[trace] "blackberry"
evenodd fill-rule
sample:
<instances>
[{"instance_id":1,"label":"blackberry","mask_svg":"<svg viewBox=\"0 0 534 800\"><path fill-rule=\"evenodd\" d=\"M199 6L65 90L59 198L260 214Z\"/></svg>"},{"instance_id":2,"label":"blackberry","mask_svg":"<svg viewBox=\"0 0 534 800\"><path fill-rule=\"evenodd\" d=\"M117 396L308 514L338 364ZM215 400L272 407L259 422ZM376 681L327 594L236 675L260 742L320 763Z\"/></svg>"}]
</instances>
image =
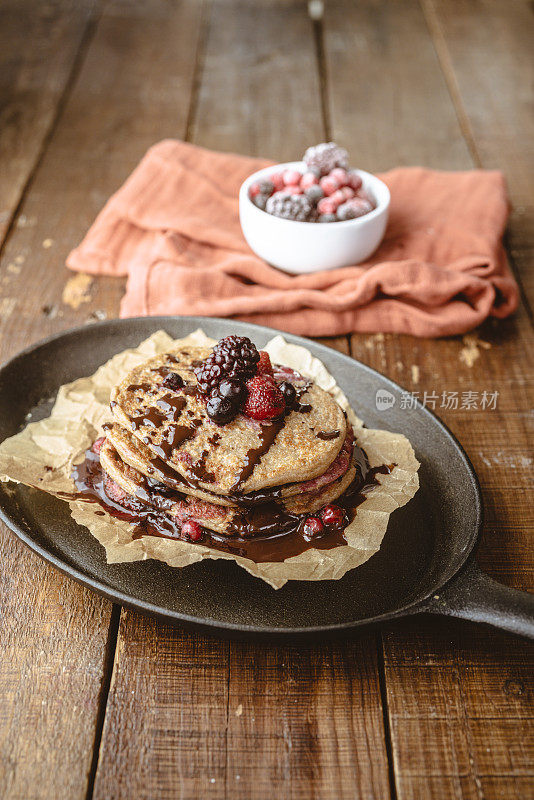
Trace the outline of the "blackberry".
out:
<instances>
[{"instance_id":1,"label":"blackberry","mask_svg":"<svg viewBox=\"0 0 534 800\"><path fill-rule=\"evenodd\" d=\"M329 223L338 221L336 214L323 214L319 216L317 221L320 223Z\"/></svg>"},{"instance_id":2,"label":"blackberry","mask_svg":"<svg viewBox=\"0 0 534 800\"><path fill-rule=\"evenodd\" d=\"M301 221L310 221L314 216L314 210L313 205L305 195L291 195L287 192L277 192L268 199L265 210L270 214L279 217L290 220Z\"/></svg>"},{"instance_id":3,"label":"blackberry","mask_svg":"<svg viewBox=\"0 0 534 800\"><path fill-rule=\"evenodd\" d=\"M349 169L348 155L347 151L337 145L333 142L323 143L308 148L304 155L304 161L309 169L314 168L318 169L322 175L326 175L333 169L337 167L345 169Z\"/></svg>"},{"instance_id":4,"label":"blackberry","mask_svg":"<svg viewBox=\"0 0 534 800\"><path fill-rule=\"evenodd\" d=\"M260 193L254 197L252 201L255 206L261 210L265 212L267 201L270 195Z\"/></svg>"},{"instance_id":5,"label":"blackberry","mask_svg":"<svg viewBox=\"0 0 534 800\"><path fill-rule=\"evenodd\" d=\"M305 190L305 196L309 199L312 204L318 203L324 196L324 192L322 188L317 184L312 186Z\"/></svg>"},{"instance_id":6,"label":"blackberry","mask_svg":"<svg viewBox=\"0 0 534 800\"><path fill-rule=\"evenodd\" d=\"M211 354L194 370L200 390L203 394L208 395L216 394L219 384L226 379L235 379L240 382L244 383L255 374L256 369L260 356L254 344L246 337L228 336L218 342L213 349Z\"/></svg>"}]
</instances>

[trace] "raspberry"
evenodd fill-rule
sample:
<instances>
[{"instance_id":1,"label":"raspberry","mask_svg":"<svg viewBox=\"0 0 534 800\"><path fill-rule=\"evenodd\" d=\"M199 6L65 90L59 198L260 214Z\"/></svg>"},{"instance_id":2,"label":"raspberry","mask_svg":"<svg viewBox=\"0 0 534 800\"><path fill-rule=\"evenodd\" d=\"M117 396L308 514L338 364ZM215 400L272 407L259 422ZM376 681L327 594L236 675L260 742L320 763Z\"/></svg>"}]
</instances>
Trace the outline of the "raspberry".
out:
<instances>
[{"instance_id":1,"label":"raspberry","mask_svg":"<svg viewBox=\"0 0 534 800\"><path fill-rule=\"evenodd\" d=\"M344 196L343 191L344 190L340 189L335 192L329 197L330 201L336 204L336 208L342 203L344 202L346 198Z\"/></svg>"},{"instance_id":2,"label":"raspberry","mask_svg":"<svg viewBox=\"0 0 534 800\"><path fill-rule=\"evenodd\" d=\"M354 191L358 191L362 185L362 180L358 173L354 170L351 170L348 174L348 186L351 187Z\"/></svg>"},{"instance_id":3,"label":"raspberry","mask_svg":"<svg viewBox=\"0 0 534 800\"><path fill-rule=\"evenodd\" d=\"M248 392L248 396L243 409L244 413L251 418L260 421L272 419L281 415L285 409L285 403L284 396L277 385L272 378L267 375L261 375L254 378L247 383Z\"/></svg>"},{"instance_id":4,"label":"raspberry","mask_svg":"<svg viewBox=\"0 0 534 800\"><path fill-rule=\"evenodd\" d=\"M340 185L336 178L329 176L324 177L320 179L320 185L326 195L329 196L333 194L337 190L340 188Z\"/></svg>"},{"instance_id":5,"label":"raspberry","mask_svg":"<svg viewBox=\"0 0 534 800\"><path fill-rule=\"evenodd\" d=\"M372 209L371 204L367 201L360 198L354 198L347 201L338 207L337 212L337 216L340 221L344 221L357 218L369 213Z\"/></svg>"},{"instance_id":6,"label":"raspberry","mask_svg":"<svg viewBox=\"0 0 534 800\"><path fill-rule=\"evenodd\" d=\"M321 513L321 517L324 524L329 527L336 529L342 527L345 521L345 513L342 508L333 504L331 504L324 507Z\"/></svg>"},{"instance_id":7,"label":"raspberry","mask_svg":"<svg viewBox=\"0 0 534 800\"><path fill-rule=\"evenodd\" d=\"M104 473L104 489L105 493L110 500L130 510L135 510L138 506L138 501L134 496L130 495L106 473Z\"/></svg>"},{"instance_id":8,"label":"raspberry","mask_svg":"<svg viewBox=\"0 0 534 800\"><path fill-rule=\"evenodd\" d=\"M344 201L351 199L355 196L355 192L351 187L347 186L344 186L340 191L343 196Z\"/></svg>"},{"instance_id":9,"label":"raspberry","mask_svg":"<svg viewBox=\"0 0 534 800\"><path fill-rule=\"evenodd\" d=\"M324 532L324 526L320 519L316 517L310 517L305 520L303 528L303 535L305 539L310 540L319 536Z\"/></svg>"},{"instance_id":10,"label":"raspberry","mask_svg":"<svg viewBox=\"0 0 534 800\"><path fill-rule=\"evenodd\" d=\"M249 188L249 196L251 200L259 194L261 190L259 182L254 182Z\"/></svg>"},{"instance_id":11,"label":"raspberry","mask_svg":"<svg viewBox=\"0 0 534 800\"><path fill-rule=\"evenodd\" d=\"M294 169L288 169L283 172L283 181L286 186L295 184L299 184L302 176L300 172Z\"/></svg>"},{"instance_id":12,"label":"raspberry","mask_svg":"<svg viewBox=\"0 0 534 800\"><path fill-rule=\"evenodd\" d=\"M330 177L334 178L337 180L341 187L348 185L348 175L347 170L337 167L330 172Z\"/></svg>"},{"instance_id":13,"label":"raspberry","mask_svg":"<svg viewBox=\"0 0 534 800\"><path fill-rule=\"evenodd\" d=\"M312 172L307 171L302 177L300 183L300 185L304 191L314 185L317 185L319 181L316 175Z\"/></svg>"},{"instance_id":14,"label":"raspberry","mask_svg":"<svg viewBox=\"0 0 534 800\"><path fill-rule=\"evenodd\" d=\"M202 529L198 522L191 520L187 520L182 523L181 530L181 538L183 538L187 541L199 541L202 537Z\"/></svg>"},{"instance_id":15,"label":"raspberry","mask_svg":"<svg viewBox=\"0 0 534 800\"><path fill-rule=\"evenodd\" d=\"M333 142L323 143L308 148L305 153L303 159L308 168L317 168L322 175L327 175L333 168L340 167L346 170L348 169L348 154L346 150L340 147Z\"/></svg>"},{"instance_id":16,"label":"raspberry","mask_svg":"<svg viewBox=\"0 0 534 800\"><path fill-rule=\"evenodd\" d=\"M259 195L264 195L269 196L273 193L275 188L273 183L269 180L260 180L252 184L249 190L249 196L252 200Z\"/></svg>"},{"instance_id":17,"label":"raspberry","mask_svg":"<svg viewBox=\"0 0 534 800\"><path fill-rule=\"evenodd\" d=\"M258 363L256 375L261 375L265 374L269 375L273 378L273 370L269 355L266 351L259 351L260 358Z\"/></svg>"},{"instance_id":18,"label":"raspberry","mask_svg":"<svg viewBox=\"0 0 534 800\"><path fill-rule=\"evenodd\" d=\"M208 395L217 389L218 384L225 378L235 378L244 382L255 374L257 364L259 360L259 354L255 346L248 337L229 336L220 340L213 349L211 354L194 370L201 393Z\"/></svg>"},{"instance_id":19,"label":"raspberry","mask_svg":"<svg viewBox=\"0 0 534 800\"><path fill-rule=\"evenodd\" d=\"M274 186L274 190L278 192L282 190L284 186L283 173L279 172L279 173L270 174L269 179Z\"/></svg>"},{"instance_id":20,"label":"raspberry","mask_svg":"<svg viewBox=\"0 0 534 800\"><path fill-rule=\"evenodd\" d=\"M284 191L288 193L293 196L298 195L300 195L304 193L304 191L300 184L292 184L286 186Z\"/></svg>"},{"instance_id":21,"label":"raspberry","mask_svg":"<svg viewBox=\"0 0 534 800\"><path fill-rule=\"evenodd\" d=\"M335 214L337 206L329 197L326 197L319 201L317 208L320 215L328 215Z\"/></svg>"},{"instance_id":22,"label":"raspberry","mask_svg":"<svg viewBox=\"0 0 534 800\"><path fill-rule=\"evenodd\" d=\"M275 193L268 199L266 209L267 213L286 219L300 221L308 221L313 218L314 214L313 206L306 196L302 195L291 196L288 192L284 191Z\"/></svg>"},{"instance_id":23,"label":"raspberry","mask_svg":"<svg viewBox=\"0 0 534 800\"><path fill-rule=\"evenodd\" d=\"M105 440L104 436L97 438L93 443L90 449L94 453L98 455L100 452L101 447Z\"/></svg>"}]
</instances>

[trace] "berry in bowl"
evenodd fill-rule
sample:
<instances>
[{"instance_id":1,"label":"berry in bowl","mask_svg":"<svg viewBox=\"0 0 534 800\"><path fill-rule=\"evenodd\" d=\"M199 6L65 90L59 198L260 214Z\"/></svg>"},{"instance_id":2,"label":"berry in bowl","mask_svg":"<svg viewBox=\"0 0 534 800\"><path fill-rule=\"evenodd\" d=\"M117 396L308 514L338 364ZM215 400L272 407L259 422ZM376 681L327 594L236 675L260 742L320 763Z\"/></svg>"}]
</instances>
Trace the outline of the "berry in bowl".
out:
<instances>
[{"instance_id":1,"label":"berry in bowl","mask_svg":"<svg viewBox=\"0 0 534 800\"><path fill-rule=\"evenodd\" d=\"M356 264L365 260L376 250L384 235L388 217L390 194L387 187L380 179L362 170L350 168L347 151L333 143L323 143L306 149L303 161L281 164L260 170L247 178L241 186L239 198L240 221L245 239L254 252L269 263L285 271L293 273L306 273Z\"/></svg>"}]
</instances>

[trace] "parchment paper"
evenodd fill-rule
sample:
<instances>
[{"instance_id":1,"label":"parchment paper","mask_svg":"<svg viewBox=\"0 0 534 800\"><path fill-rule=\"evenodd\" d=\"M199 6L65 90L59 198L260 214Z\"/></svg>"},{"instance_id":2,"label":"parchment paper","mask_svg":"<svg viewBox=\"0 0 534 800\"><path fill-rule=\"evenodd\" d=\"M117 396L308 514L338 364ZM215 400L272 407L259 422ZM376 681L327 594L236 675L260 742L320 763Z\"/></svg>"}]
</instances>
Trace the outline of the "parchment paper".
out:
<instances>
[{"instance_id":1,"label":"parchment paper","mask_svg":"<svg viewBox=\"0 0 534 800\"><path fill-rule=\"evenodd\" d=\"M305 348L287 343L282 336L276 336L266 346L272 361L291 366L329 392L346 411L354 429L357 442L366 451L370 465L397 464L390 475L378 475L379 483L357 509L356 517L344 532L348 545L324 551L312 549L282 562L255 563L249 559L224 553L203 545L149 536L132 539L133 525L116 519L107 514L99 517L100 506L78 500L69 502L73 518L91 532L104 547L109 563L129 562L151 558L162 560L174 567L183 567L207 558L233 560L249 572L278 589L289 580L316 580L339 579L348 571L367 561L380 547L391 513L414 496L418 488L418 464L409 441L402 435L379 430L366 429L350 407L346 397L322 363ZM0 480L19 482L54 494L76 491L70 476L73 464L82 462L84 452L102 432L102 425L113 420L109 406L110 391L133 367L179 343L210 345L215 344L200 329L181 340L174 340L161 329L135 348L118 353L91 376L79 379L60 388L50 417L29 425L20 433L4 441L0 446Z\"/></svg>"}]
</instances>

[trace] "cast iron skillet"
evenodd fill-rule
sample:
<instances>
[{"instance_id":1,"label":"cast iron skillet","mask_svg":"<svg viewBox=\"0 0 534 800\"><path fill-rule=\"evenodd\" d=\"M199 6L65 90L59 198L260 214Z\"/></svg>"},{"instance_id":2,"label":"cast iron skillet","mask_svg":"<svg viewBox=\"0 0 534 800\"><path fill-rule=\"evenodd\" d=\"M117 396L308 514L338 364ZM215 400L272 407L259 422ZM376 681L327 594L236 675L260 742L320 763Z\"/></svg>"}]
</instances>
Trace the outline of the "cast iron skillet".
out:
<instances>
[{"instance_id":1,"label":"cast iron skillet","mask_svg":"<svg viewBox=\"0 0 534 800\"><path fill-rule=\"evenodd\" d=\"M330 370L367 426L401 431L411 440L420 463L420 491L406 506L393 513L381 550L361 567L348 573L340 581L290 582L277 592L228 561L210 561L175 570L156 560L108 566L102 546L71 519L67 504L42 492L22 486L4 485L0 488L0 516L22 541L46 560L86 586L117 602L180 624L231 635L290 639L345 634L360 626L422 612L449 615L487 623L534 638L534 596L499 585L479 570L473 555L481 530L482 509L479 482L463 449L439 419L421 405L411 410L400 409L401 388L370 368L334 350L295 336L285 335L289 341L307 346ZM0 369L0 441L24 427L28 413L34 421L48 414L59 385L91 373L112 355L143 340L159 328L178 338L200 326L215 339L233 333L249 335L260 347L275 333L269 329L233 321L215 319L162 317L110 321L76 329L46 340L22 352ZM379 389L389 392L396 402L385 410L377 410L376 394Z\"/></svg>"}]
</instances>

